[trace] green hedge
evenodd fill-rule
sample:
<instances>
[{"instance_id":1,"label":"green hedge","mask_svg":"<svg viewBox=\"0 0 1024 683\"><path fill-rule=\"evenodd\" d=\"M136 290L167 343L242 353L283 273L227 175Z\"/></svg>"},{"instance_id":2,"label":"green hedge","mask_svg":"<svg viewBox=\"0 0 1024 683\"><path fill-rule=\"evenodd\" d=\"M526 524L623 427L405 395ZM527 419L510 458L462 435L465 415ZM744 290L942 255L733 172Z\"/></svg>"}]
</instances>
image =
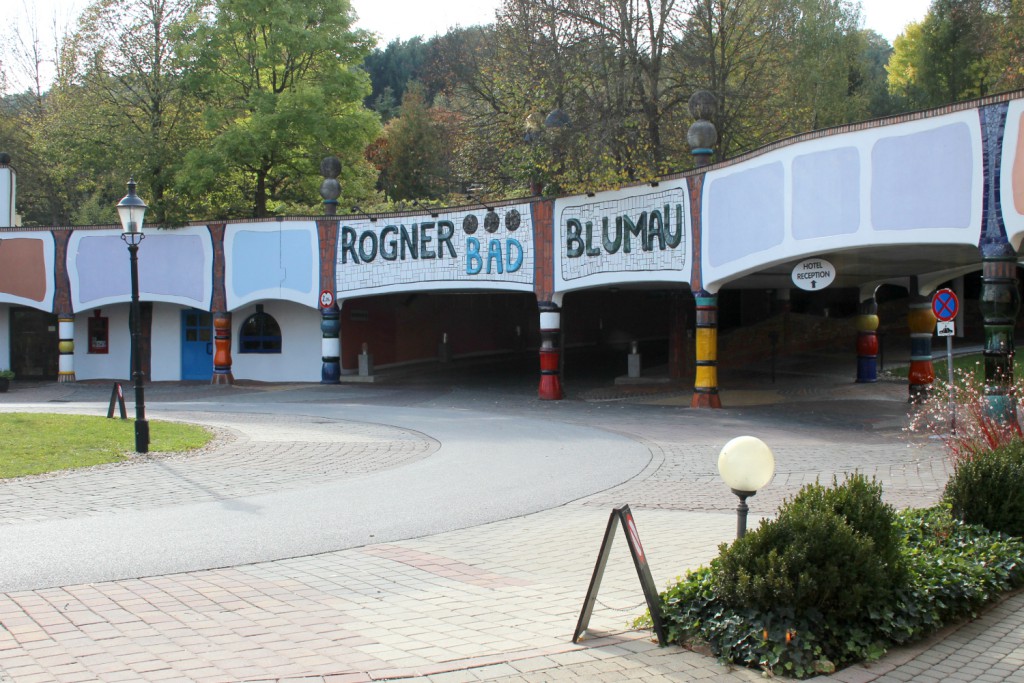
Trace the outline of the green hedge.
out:
<instances>
[{"instance_id":1,"label":"green hedge","mask_svg":"<svg viewBox=\"0 0 1024 683\"><path fill-rule=\"evenodd\" d=\"M1024 442L1018 439L1008 444L957 462L954 473L948 482L944 492L944 501L950 505L954 516L969 523L980 524L992 530L1002 532L1015 536L1024 536Z\"/></svg>"},{"instance_id":2,"label":"green hedge","mask_svg":"<svg viewBox=\"0 0 1024 683\"><path fill-rule=\"evenodd\" d=\"M1024 541L956 520L947 506L894 513L890 532L897 546L897 558L885 567L870 567L859 553L890 534L884 529L866 544L868 526L855 530L853 525L876 518L872 514L845 518L841 544L862 568L849 570L826 563L819 574L809 562L796 574L798 581L811 578L820 591L814 601L786 579L794 569L779 560L784 557L812 560L823 543L820 538L802 538L793 549L775 549L777 559L748 565L747 571L769 569L777 579L759 584L751 577L746 587L740 573L723 568L723 555L730 567L738 554L768 547L770 538L792 543L799 533L818 534L839 528L818 503L845 498L846 493L833 494L815 489L784 507L786 534L781 533L777 524L767 523L731 547L722 546L722 556L672 586L662 594L662 612L670 640L683 644L704 643L723 661L799 678L826 673L850 664L880 657L889 647L920 638L947 623L968 616L1006 590L1024 585ZM887 570L896 580L887 586L846 585L853 598L839 596L836 581L843 572L865 581ZM769 600L771 583L785 588L775 601ZM736 602L741 597L755 596L763 602ZM852 604L861 604L860 612L849 612ZM859 500L862 492L846 491Z\"/></svg>"}]
</instances>

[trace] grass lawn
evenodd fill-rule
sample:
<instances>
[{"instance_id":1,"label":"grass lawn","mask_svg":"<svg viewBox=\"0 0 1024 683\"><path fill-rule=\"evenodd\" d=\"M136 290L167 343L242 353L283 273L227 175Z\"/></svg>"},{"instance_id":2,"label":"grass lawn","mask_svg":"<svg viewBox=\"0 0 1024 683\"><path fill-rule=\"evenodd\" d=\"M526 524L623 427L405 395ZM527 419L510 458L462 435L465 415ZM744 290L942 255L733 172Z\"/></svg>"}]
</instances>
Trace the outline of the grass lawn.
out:
<instances>
[{"instance_id":1,"label":"grass lawn","mask_svg":"<svg viewBox=\"0 0 1024 683\"><path fill-rule=\"evenodd\" d=\"M28 413L0 413L0 479L123 461L135 451L134 421L81 415ZM170 422L150 421L150 452L174 452L200 448L212 439L212 434L199 426Z\"/></svg>"},{"instance_id":2,"label":"grass lawn","mask_svg":"<svg viewBox=\"0 0 1024 683\"><path fill-rule=\"evenodd\" d=\"M953 357L954 374L958 371L972 372L977 380L984 381L984 362L983 355L979 353ZM945 381L947 377L947 363L944 355L942 360L934 360L933 365L936 378ZM910 366L899 366L887 369L895 376L907 378Z\"/></svg>"}]
</instances>

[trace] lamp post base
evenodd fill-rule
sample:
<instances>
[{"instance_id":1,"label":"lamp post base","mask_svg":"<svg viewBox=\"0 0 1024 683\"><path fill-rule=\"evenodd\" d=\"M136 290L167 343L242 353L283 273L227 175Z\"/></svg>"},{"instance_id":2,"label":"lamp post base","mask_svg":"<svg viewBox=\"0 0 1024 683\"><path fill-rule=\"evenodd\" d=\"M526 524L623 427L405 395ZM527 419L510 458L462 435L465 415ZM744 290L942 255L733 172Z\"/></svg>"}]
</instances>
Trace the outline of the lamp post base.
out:
<instances>
[{"instance_id":1,"label":"lamp post base","mask_svg":"<svg viewBox=\"0 0 1024 683\"><path fill-rule=\"evenodd\" d=\"M148 453L150 440L149 433L149 427L148 420L135 420L135 449L137 453Z\"/></svg>"},{"instance_id":2,"label":"lamp post base","mask_svg":"<svg viewBox=\"0 0 1024 683\"><path fill-rule=\"evenodd\" d=\"M747 519L749 508L746 503L746 499L756 494L756 491L743 491L731 489L733 493L739 497L740 502L737 508L737 539L744 537L746 532Z\"/></svg>"}]
</instances>

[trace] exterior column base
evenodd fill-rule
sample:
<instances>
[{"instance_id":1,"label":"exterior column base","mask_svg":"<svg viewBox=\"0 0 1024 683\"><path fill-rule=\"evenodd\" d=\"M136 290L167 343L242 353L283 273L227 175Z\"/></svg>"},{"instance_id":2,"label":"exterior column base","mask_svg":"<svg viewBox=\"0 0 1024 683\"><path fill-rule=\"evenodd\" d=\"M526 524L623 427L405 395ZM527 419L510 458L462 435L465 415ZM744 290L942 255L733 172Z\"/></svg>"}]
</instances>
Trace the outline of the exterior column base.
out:
<instances>
[{"instance_id":1,"label":"exterior column base","mask_svg":"<svg viewBox=\"0 0 1024 683\"><path fill-rule=\"evenodd\" d=\"M234 382L233 373L216 373L212 374L211 385L233 385Z\"/></svg>"},{"instance_id":2,"label":"exterior column base","mask_svg":"<svg viewBox=\"0 0 1024 683\"><path fill-rule=\"evenodd\" d=\"M74 372L63 372L58 375L57 383L71 383L76 382L76 376Z\"/></svg>"},{"instance_id":3,"label":"exterior column base","mask_svg":"<svg viewBox=\"0 0 1024 683\"><path fill-rule=\"evenodd\" d=\"M693 395L690 408L699 408L722 409L720 397L717 390L709 391L703 391L697 390Z\"/></svg>"},{"instance_id":4,"label":"exterior column base","mask_svg":"<svg viewBox=\"0 0 1024 683\"><path fill-rule=\"evenodd\" d=\"M540 381L538 388L538 398L541 400L563 400L563 392L559 376L555 375L542 375Z\"/></svg>"}]
</instances>

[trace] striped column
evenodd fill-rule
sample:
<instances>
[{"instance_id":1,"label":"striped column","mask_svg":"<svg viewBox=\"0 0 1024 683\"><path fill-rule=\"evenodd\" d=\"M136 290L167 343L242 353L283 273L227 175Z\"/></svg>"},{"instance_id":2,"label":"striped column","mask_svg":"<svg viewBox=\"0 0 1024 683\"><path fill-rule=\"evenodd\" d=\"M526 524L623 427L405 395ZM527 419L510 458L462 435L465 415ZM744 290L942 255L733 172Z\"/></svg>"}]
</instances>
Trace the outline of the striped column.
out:
<instances>
[{"instance_id":1,"label":"striped column","mask_svg":"<svg viewBox=\"0 0 1024 683\"><path fill-rule=\"evenodd\" d=\"M877 303L873 297L861 303L859 313L855 321L857 333L857 372L856 383L871 383L877 381L878 359L879 344L877 332L879 325L879 319L877 313Z\"/></svg>"},{"instance_id":2,"label":"striped column","mask_svg":"<svg viewBox=\"0 0 1024 683\"><path fill-rule=\"evenodd\" d=\"M74 317L70 314L59 314L58 319L59 353L58 366L58 383L64 383L77 381L74 369Z\"/></svg>"},{"instance_id":3,"label":"striped column","mask_svg":"<svg viewBox=\"0 0 1024 683\"><path fill-rule=\"evenodd\" d=\"M539 350L541 375L538 390L538 398L542 400L561 400L563 396L560 374L561 351L560 346L560 307L552 302L539 302L541 345Z\"/></svg>"},{"instance_id":4,"label":"striped column","mask_svg":"<svg viewBox=\"0 0 1024 683\"><path fill-rule=\"evenodd\" d=\"M911 286L912 299L908 307L908 324L911 340L911 348L910 365L908 374L910 402L920 402L926 399L932 388L935 376L932 361L932 338L936 324L936 318L932 310L930 299L916 294L918 288Z\"/></svg>"},{"instance_id":5,"label":"striped column","mask_svg":"<svg viewBox=\"0 0 1024 683\"><path fill-rule=\"evenodd\" d=\"M1016 418L1016 403L1011 390L1014 374L1013 356L1014 352L1014 328L1020 307L1020 299L1017 286L1016 257L983 257L982 283L980 305L984 323L985 341L984 355L985 373L984 394L990 416L1006 421Z\"/></svg>"},{"instance_id":6,"label":"striped column","mask_svg":"<svg viewBox=\"0 0 1024 683\"><path fill-rule=\"evenodd\" d=\"M717 296L702 291L695 294L696 304L696 368L694 394L691 403L691 408L722 408L718 392L717 359L717 341L718 313Z\"/></svg>"},{"instance_id":7,"label":"striped column","mask_svg":"<svg viewBox=\"0 0 1024 683\"><path fill-rule=\"evenodd\" d=\"M336 304L332 304L329 308L320 308L321 316L322 348L322 363L321 384L340 384L340 310Z\"/></svg>"},{"instance_id":8,"label":"striped column","mask_svg":"<svg viewBox=\"0 0 1024 683\"><path fill-rule=\"evenodd\" d=\"M213 371L211 383L215 385L226 384L233 384L234 380L232 372L231 341L231 334L232 314L228 312L215 312L213 316L214 340L215 352L213 362Z\"/></svg>"}]
</instances>

